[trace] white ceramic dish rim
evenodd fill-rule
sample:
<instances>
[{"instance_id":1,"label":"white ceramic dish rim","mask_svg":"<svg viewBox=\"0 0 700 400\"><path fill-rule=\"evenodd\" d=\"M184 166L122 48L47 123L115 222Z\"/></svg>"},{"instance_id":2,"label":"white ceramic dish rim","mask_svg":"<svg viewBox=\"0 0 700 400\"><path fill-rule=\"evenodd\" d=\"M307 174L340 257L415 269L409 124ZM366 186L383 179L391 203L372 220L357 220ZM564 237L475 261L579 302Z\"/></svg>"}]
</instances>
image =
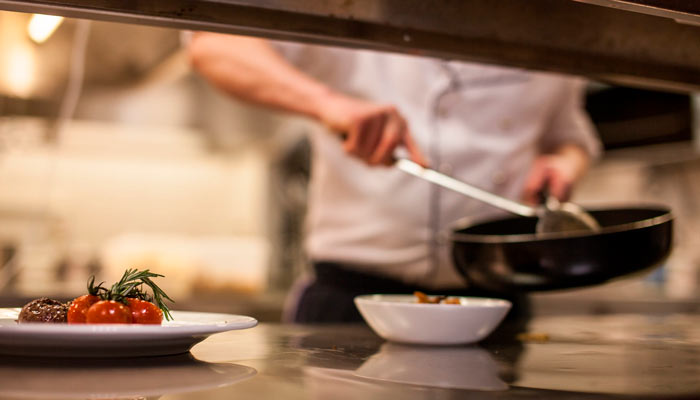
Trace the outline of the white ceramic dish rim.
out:
<instances>
[{"instance_id":1,"label":"white ceramic dish rim","mask_svg":"<svg viewBox=\"0 0 700 400\"><path fill-rule=\"evenodd\" d=\"M206 313L183 311L172 311L174 321L164 321L162 325L122 324L73 324L39 323L5 323L16 318L21 308L1 308L0 313L0 333L43 335L72 335L76 337L102 335L129 336L146 336L155 335L159 337L191 335L205 335L232 330L252 328L259 322L254 318L248 316L229 314Z\"/></svg>"},{"instance_id":2,"label":"white ceramic dish rim","mask_svg":"<svg viewBox=\"0 0 700 400\"><path fill-rule=\"evenodd\" d=\"M414 295L375 294L356 296L354 301L370 305L385 305L390 304L391 306L407 308L434 308L438 307L444 310L452 309L455 310L462 310L465 308L494 308L511 307L513 303L504 299L469 296L447 296L447 298L455 298L460 300L460 304L445 304L417 303Z\"/></svg>"}]
</instances>

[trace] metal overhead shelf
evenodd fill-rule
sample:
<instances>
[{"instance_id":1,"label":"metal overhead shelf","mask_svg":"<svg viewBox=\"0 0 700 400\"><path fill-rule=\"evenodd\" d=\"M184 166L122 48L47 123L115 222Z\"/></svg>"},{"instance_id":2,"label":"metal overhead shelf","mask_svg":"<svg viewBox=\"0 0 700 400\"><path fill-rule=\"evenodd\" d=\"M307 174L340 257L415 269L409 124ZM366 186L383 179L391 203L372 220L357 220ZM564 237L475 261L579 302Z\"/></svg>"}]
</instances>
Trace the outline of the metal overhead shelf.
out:
<instances>
[{"instance_id":1,"label":"metal overhead shelf","mask_svg":"<svg viewBox=\"0 0 700 400\"><path fill-rule=\"evenodd\" d=\"M575 0L578 1L629 11L670 18L680 23L700 25L700 2L693 0Z\"/></svg>"},{"instance_id":2,"label":"metal overhead shelf","mask_svg":"<svg viewBox=\"0 0 700 400\"><path fill-rule=\"evenodd\" d=\"M627 85L679 91L700 91L700 3L696 0L498 0L325 0L46 0L42 1L0 0L0 9L178 28L243 34L279 39L382 50L582 75L598 80Z\"/></svg>"}]
</instances>

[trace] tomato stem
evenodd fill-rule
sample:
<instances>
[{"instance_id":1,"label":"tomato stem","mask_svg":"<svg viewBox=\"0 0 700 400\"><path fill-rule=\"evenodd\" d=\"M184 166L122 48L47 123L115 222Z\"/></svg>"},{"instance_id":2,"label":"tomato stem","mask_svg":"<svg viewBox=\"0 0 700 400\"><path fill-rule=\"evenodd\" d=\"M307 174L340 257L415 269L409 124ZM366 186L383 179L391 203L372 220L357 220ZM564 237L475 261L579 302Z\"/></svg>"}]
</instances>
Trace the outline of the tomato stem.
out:
<instances>
[{"instance_id":1,"label":"tomato stem","mask_svg":"<svg viewBox=\"0 0 700 400\"><path fill-rule=\"evenodd\" d=\"M107 289L103 287L102 286L104 282L102 282L96 286L94 286L95 278L96 277L92 276L91 277L88 281L87 290L89 295L97 296L101 292L107 292Z\"/></svg>"}]
</instances>

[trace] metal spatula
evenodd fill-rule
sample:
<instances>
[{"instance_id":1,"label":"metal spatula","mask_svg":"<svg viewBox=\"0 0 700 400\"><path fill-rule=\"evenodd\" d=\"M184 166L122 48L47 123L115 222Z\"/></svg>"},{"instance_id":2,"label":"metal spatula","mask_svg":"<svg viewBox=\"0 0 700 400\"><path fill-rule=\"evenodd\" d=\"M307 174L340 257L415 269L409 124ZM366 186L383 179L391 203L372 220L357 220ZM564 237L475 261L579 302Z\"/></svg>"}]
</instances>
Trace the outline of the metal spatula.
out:
<instances>
[{"instance_id":1,"label":"metal spatula","mask_svg":"<svg viewBox=\"0 0 700 400\"><path fill-rule=\"evenodd\" d=\"M599 225L595 219L580 206L568 202L560 203L556 198L549 196L542 206L535 208L497 195L470 185L449 176L425 167L407 159L401 159L397 160L396 165L400 170L430 182L518 215L528 217L538 217L538 222L536 228L536 233L546 233L579 230L595 231L600 229Z\"/></svg>"},{"instance_id":2,"label":"metal spatula","mask_svg":"<svg viewBox=\"0 0 700 400\"><path fill-rule=\"evenodd\" d=\"M580 206L574 203L568 202L561 202L553 196L547 196L541 207L537 208L538 214L538 221L536 227L536 233L542 233L583 230L598 231L600 226L593 216L588 213Z\"/></svg>"}]
</instances>

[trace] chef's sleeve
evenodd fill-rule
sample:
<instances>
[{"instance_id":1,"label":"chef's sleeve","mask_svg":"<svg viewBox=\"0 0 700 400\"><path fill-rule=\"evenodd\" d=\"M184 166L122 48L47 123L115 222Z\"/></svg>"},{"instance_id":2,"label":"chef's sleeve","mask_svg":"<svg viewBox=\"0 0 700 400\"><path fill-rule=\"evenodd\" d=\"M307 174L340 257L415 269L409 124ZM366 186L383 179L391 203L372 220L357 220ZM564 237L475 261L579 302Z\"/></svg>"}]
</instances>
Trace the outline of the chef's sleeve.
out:
<instances>
[{"instance_id":1,"label":"chef's sleeve","mask_svg":"<svg viewBox=\"0 0 700 400\"><path fill-rule=\"evenodd\" d=\"M565 144L575 144L582 148L593 160L601 156L602 148L597 132L584 107L585 80L577 78L563 78L564 80L554 99L550 120L546 130L540 142L543 152L550 152Z\"/></svg>"}]
</instances>

